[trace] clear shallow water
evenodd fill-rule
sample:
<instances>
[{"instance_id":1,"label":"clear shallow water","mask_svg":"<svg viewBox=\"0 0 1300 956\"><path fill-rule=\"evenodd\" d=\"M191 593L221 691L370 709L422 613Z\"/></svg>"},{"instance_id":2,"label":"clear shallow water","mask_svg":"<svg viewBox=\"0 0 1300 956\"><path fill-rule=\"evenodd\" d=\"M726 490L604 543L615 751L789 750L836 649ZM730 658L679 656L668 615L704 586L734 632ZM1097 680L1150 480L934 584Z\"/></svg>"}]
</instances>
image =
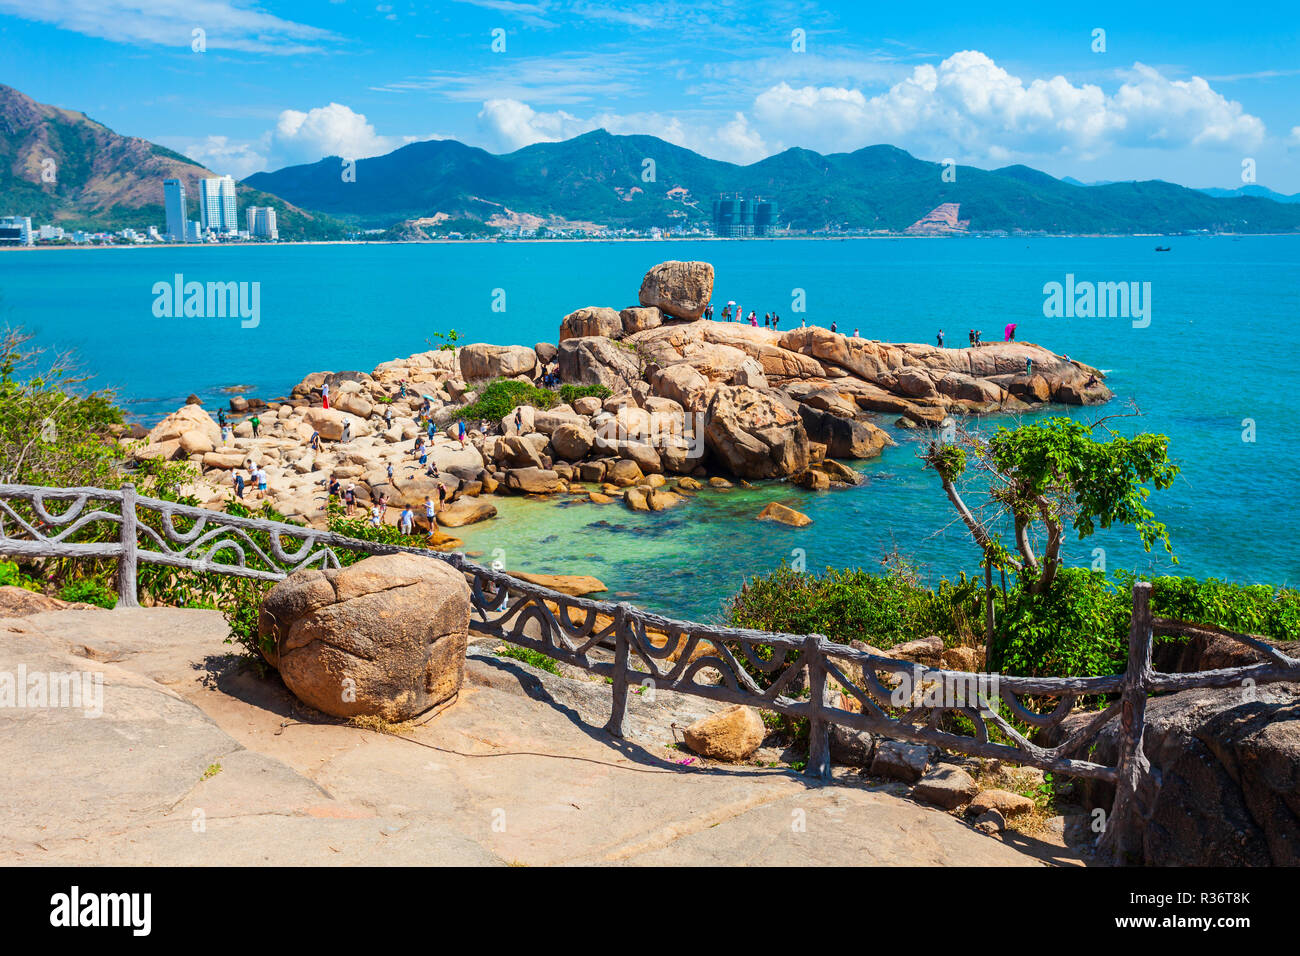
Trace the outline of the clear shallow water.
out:
<instances>
[{"instance_id":1,"label":"clear shallow water","mask_svg":"<svg viewBox=\"0 0 1300 956\"><path fill-rule=\"evenodd\" d=\"M1300 515L1291 498L1300 486L1300 465L1288 441L1294 430L1291 356L1296 354L1300 298L1300 237L1265 238L897 240L296 246L10 252L0 256L0 322L26 326L49 348L75 348L98 385L114 385L127 407L146 421L176 408L190 392L220 402L224 385L249 384L264 398L283 394L310 370L362 368L428 348L434 332L457 328L464 340L530 344L555 340L561 316L582 305L631 305L645 269L663 259L708 259L717 269L716 301L781 312L784 328L806 320L891 341L931 341L941 326L950 345L961 344L972 326L993 341L1008 321L1019 322L1018 335L1107 370L1117 397L1137 401L1145 417L1115 423L1121 431L1154 430L1167 433L1184 472L1173 489L1152 498L1188 574L1294 585L1300 577ZM504 549L506 566L521 570L590 572L635 602L680 615L707 616L749 575L771 569L803 547L808 566L873 566L894 547L920 561L934 578L974 567L975 551L957 529L932 473L922 472L909 433L899 432L900 445L863 467L871 479L859 489L816 494L781 486L702 496L690 508L649 516L619 507L505 501L500 520L458 531L470 550ZM1068 271L1081 280L1151 282L1152 324L1136 330L1127 319L1045 319L1042 284L1063 279ZM181 272L187 280L261 282L261 322L247 330L235 319L162 319L153 317L153 285ZM1070 564L1090 564L1094 546L1105 546L1110 567L1167 567L1126 532L1104 533L1068 552ZM807 529L790 529L751 518L774 497L815 519ZM806 316L792 311L794 289L805 290ZM1256 442L1242 442L1243 419L1255 422ZM502 289L507 311L491 310Z\"/></svg>"}]
</instances>

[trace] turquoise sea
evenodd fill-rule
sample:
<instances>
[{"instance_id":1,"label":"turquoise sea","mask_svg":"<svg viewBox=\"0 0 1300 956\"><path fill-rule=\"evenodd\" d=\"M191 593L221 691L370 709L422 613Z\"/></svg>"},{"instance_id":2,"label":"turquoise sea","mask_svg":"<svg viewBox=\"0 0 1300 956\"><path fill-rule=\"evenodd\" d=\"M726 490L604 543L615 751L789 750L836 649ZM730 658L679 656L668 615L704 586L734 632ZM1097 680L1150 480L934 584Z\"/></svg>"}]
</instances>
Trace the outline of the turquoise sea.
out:
<instances>
[{"instance_id":1,"label":"turquoise sea","mask_svg":"<svg viewBox=\"0 0 1300 956\"><path fill-rule=\"evenodd\" d=\"M372 369L378 362L430 348L434 333L456 329L465 341L529 344L555 340L562 315L583 305L631 306L646 268L664 259L707 259L716 268L715 300L782 314L784 328L806 321L885 340L931 342L942 327L950 346L963 344L971 327L993 340L1013 321L1021 340L1034 341L1106 370L1118 400L1106 409L1074 412L1090 419L1136 401L1143 417L1117 421L1114 428L1165 432L1184 471L1174 488L1151 499L1170 532L1184 572L1248 582L1300 583L1300 460L1295 451L1294 361L1300 350L1300 237L780 240L229 247L7 251L0 255L0 323L24 326L48 349L75 349L97 386L114 386L128 409L146 423L172 410L194 391L212 408L228 385L250 385L266 399L282 395L310 370ZM863 467L870 480L856 489L812 494L781 484L701 498L674 512L642 516L617 506L505 501L499 520L459 530L467 549L519 570L587 572L601 577L615 594L660 611L700 618L714 614L746 577L802 556L809 568L877 565L894 548L918 561L932 579L976 566L977 554L958 528L932 473L921 470L912 433L895 432L900 445ZM1083 282L1151 282L1151 322L1144 329L1123 318L1043 318L1043 285L1069 275ZM155 318L153 286L178 274L187 281L260 282L260 322L244 329L238 318ZM1069 548L1069 564L1090 565L1101 546L1110 567L1170 569L1167 557L1145 554L1131 532L1116 530ZM814 518L811 527L793 530L752 519L773 498L791 504ZM807 312L794 310L801 289Z\"/></svg>"}]
</instances>

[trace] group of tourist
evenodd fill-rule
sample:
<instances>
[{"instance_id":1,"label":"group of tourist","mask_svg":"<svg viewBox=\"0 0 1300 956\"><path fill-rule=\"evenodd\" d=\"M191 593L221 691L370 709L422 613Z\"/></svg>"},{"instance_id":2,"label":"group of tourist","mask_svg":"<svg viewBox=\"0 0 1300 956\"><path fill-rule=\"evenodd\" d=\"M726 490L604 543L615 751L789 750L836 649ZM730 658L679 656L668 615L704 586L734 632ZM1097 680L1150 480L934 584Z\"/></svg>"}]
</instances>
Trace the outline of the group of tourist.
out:
<instances>
[{"instance_id":1,"label":"group of tourist","mask_svg":"<svg viewBox=\"0 0 1300 956\"><path fill-rule=\"evenodd\" d=\"M720 317L721 321L732 321L746 323L753 327L758 327L758 319L756 311L752 310L746 315L742 307L733 301L729 301L723 308ZM764 313L763 320L763 326L774 330L779 327L780 317L776 311ZM712 321L714 317L714 306L711 302L704 307L703 318Z\"/></svg>"}]
</instances>

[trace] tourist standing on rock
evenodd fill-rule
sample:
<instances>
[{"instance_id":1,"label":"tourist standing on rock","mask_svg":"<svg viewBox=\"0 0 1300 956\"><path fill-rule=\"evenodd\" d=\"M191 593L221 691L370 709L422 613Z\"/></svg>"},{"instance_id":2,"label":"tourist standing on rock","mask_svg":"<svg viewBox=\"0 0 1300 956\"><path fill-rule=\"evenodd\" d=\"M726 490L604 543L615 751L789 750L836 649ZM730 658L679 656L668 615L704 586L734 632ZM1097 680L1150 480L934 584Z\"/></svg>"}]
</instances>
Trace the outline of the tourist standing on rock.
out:
<instances>
[{"instance_id":1,"label":"tourist standing on rock","mask_svg":"<svg viewBox=\"0 0 1300 956\"><path fill-rule=\"evenodd\" d=\"M332 498L337 498L340 494L341 487L340 483L336 477L331 476L328 483L327 492L328 496Z\"/></svg>"},{"instance_id":2,"label":"tourist standing on rock","mask_svg":"<svg viewBox=\"0 0 1300 956\"><path fill-rule=\"evenodd\" d=\"M260 421L260 417L254 416L250 420L249 419L252 431L252 437L256 438L259 437Z\"/></svg>"},{"instance_id":3,"label":"tourist standing on rock","mask_svg":"<svg viewBox=\"0 0 1300 956\"><path fill-rule=\"evenodd\" d=\"M516 433L516 435L522 434L522 407L517 407L514 418L514 422Z\"/></svg>"},{"instance_id":4,"label":"tourist standing on rock","mask_svg":"<svg viewBox=\"0 0 1300 956\"><path fill-rule=\"evenodd\" d=\"M465 423L463 419L461 419L458 424L458 435L461 446L464 448L466 441L467 432Z\"/></svg>"},{"instance_id":5,"label":"tourist standing on rock","mask_svg":"<svg viewBox=\"0 0 1300 956\"><path fill-rule=\"evenodd\" d=\"M436 530L436 506L431 497L426 495L424 501L424 508L428 529L429 536L432 537Z\"/></svg>"},{"instance_id":6,"label":"tourist standing on rock","mask_svg":"<svg viewBox=\"0 0 1300 956\"><path fill-rule=\"evenodd\" d=\"M345 421L343 425L341 441L347 443L351 442L351 425L350 421Z\"/></svg>"},{"instance_id":7,"label":"tourist standing on rock","mask_svg":"<svg viewBox=\"0 0 1300 956\"><path fill-rule=\"evenodd\" d=\"M319 432L314 430L312 433L309 444L313 451L320 452L321 448L321 441Z\"/></svg>"},{"instance_id":8,"label":"tourist standing on rock","mask_svg":"<svg viewBox=\"0 0 1300 956\"><path fill-rule=\"evenodd\" d=\"M428 447L421 441L418 448L418 461L421 466L426 466L428 459Z\"/></svg>"},{"instance_id":9,"label":"tourist standing on rock","mask_svg":"<svg viewBox=\"0 0 1300 956\"><path fill-rule=\"evenodd\" d=\"M255 476L258 488L258 498L263 500L266 496L268 481L268 476L264 467L258 466Z\"/></svg>"},{"instance_id":10,"label":"tourist standing on rock","mask_svg":"<svg viewBox=\"0 0 1300 956\"><path fill-rule=\"evenodd\" d=\"M390 461L387 466L387 478L390 484L394 481L394 471L393 466Z\"/></svg>"},{"instance_id":11,"label":"tourist standing on rock","mask_svg":"<svg viewBox=\"0 0 1300 956\"><path fill-rule=\"evenodd\" d=\"M384 414L385 426L387 429L392 427L392 405L387 405Z\"/></svg>"},{"instance_id":12,"label":"tourist standing on rock","mask_svg":"<svg viewBox=\"0 0 1300 956\"><path fill-rule=\"evenodd\" d=\"M749 314L749 323L751 327L757 327L757 317L755 311L751 310Z\"/></svg>"},{"instance_id":13,"label":"tourist standing on rock","mask_svg":"<svg viewBox=\"0 0 1300 956\"><path fill-rule=\"evenodd\" d=\"M942 348L944 347L944 333L942 329L939 329L937 336L937 347Z\"/></svg>"},{"instance_id":14,"label":"tourist standing on rock","mask_svg":"<svg viewBox=\"0 0 1300 956\"><path fill-rule=\"evenodd\" d=\"M447 489L444 483L440 481L438 485L438 502L437 511L441 512L445 506L448 494Z\"/></svg>"},{"instance_id":15,"label":"tourist standing on rock","mask_svg":"<svg viewBox=\"0 0 1300 956\"><path fill-rule=\"evenodd\" d=\"M399 517L399 528L402 534L409 535L412 533L413 525L413 513L409 505L404 505Z\"/></svg>"},{"instance_id":16,"label":"tourist standing on rock","mask_svg":"<svg viewBox=\"0 0 1300 956\"><path fill-rule=\"evenodd\" d=\"M1026 375L1031 377L1033 373L1032 368L1032 357L1026 357Z\"/></svg>"},{"instance_id":17,"label":"tourist standing on rock","mask_svg":"<svg viewBox=\"0 0 1300 956\"><path fill-rule=\"evenodd\" d=\"M353 516L356 502L355 483L350 483L343 496L345 507L345 513L349 516Z\"/></svg>"},{"instance_id":18,"label":"tourist standing on rock","mask_svg":"<svg viewBox=\"0 0 1300 956\"><path fill-rule=\"evenodd\" d=\"M221 425L222 443L228 445L233 440L233 431L228 422Z\"/></svg>"},{"instance_id":19,"label":"tourist standing on rock","mask_svg":"<svg viewBox=\"0 0 1300 956\"><path fill-rule=\"evenodd\" d=\"M245 481L242 475L236 473L234 477L234 484L237 498L241 500L243 499L245 485Z\"/></svg>"},{"instance_id":20,"label":"tourist standing on rock","mask_svg":"<svg viewBox=\"0 0 1300 956\"><path fill-rule=\"evenodd\" d=\"M970 347L974 347L975 341L975 333L972 328L968 333L969 343Z\"/></svg>"},{"instance_id":21,"label":"tourist standing on rock","mask_svg":"<svg viewBox=\"0 0 1300 956\"><path fill-rule=\"evenodd\" d=\"M370 524L375 527L379 527L383 524L384 508L382 504L376 503L371 511L370 520Z\"/></svg>"},{"instance_id":22,"label":"tourist standing on rock","mask_svg":"<svg viewBox=\"0 0 1300 956\"><path fill-rule=\"evenodd\" d=\"M837 323L833 320L831 324L830 331L833 333L837 333Z\"/></svg>"},{"instance_id":23,"label":"tourist standing on rock","mask_svg":"<svg viewBox=\"0 0 1300 956\"><path fill-rule=\"evenodd\" d=\"M227 422L226 414L224 409L218 409L218 425L224 428L226 426Z\"/></svg>"},{"instance_id":24,"label":"tourist standing on rock","mask_svg":"<svg viewBox=\"0 0 1300 956\"><path fill-rule=\"evenodd\" d=\"M323 382L321 386L322 402L323 409L329 409L329 382Z\"/></svg>"},{"instance_id":25,"label":"tourist standing on rock","mask_svg":"<svg viewBox=\"0 0 1300 956\"><path fill-rule=\"evenodd\" d=\"M427 423L426 431L429 440L432 441L436 431L434 422L431 417Z\"/></svg>"},{"instance_id":26,"label":"tourist standing on rock","mask_svg":"<svg viewBox=\"0 0 1300 956\"><path fill-rule=\"evenodd\" d=\"M853 337L858 339L859 335L859 330L856 326L853 332Z\"/></svg>"}]
</instances>

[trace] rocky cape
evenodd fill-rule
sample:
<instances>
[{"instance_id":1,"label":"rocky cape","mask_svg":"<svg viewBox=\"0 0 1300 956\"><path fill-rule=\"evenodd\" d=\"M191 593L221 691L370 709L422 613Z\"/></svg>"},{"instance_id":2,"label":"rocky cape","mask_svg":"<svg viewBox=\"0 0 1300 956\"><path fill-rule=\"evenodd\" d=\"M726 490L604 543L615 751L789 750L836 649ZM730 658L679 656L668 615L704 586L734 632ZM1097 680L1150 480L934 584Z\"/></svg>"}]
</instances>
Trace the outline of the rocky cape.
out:
<instances>
[{"instance_id":1,"label":"rocky cape","mask_svg":"<svg viewBox=\"0 0 1300 956\"><path fill-rule=\"evenodd\" d=\"M812 490L852 485L860 478L844 461L874 458L895 442L879 423L890 418L901 428L938 428L947 417L1015 413L1050 403L1098 405L1112 398L1100 371L1029 342L995 342L960 348L882 342L811 327L776 330L701 318L713 291L714 269L705 262L664 262L647 272L634 307L580 307L560 321L558 342L528 346L479 344L429 351L383 363L371 371L316 372L303 378L287 397L271 402L240 396L230 399L234 430L229 442L197 398L165 418L131 449L135 458L189 459L201 473L191 492L214 508L231 498L235 474L257 464L268 474L267 500L287 517L322 526L330 478L354 487L361 506L386 496L391 524L404 504L416 510L444 484L451 502L439 515L440 525L454 527L495 516L491 494L582 494L594 502L655 511L678 505L707 484L724 488L738 480L785 479ZM458 421L489 382L507 378L538 385L549 372L566 384L606 386L609 398L590 396L544 410L523 405L499 421L466 421L467 439L458 441ZM415 442L428 428L418 420L426 398L438 429L427 450L439 474L430 477L414 456ZM458 541L442 534L435 545L454 547ZM322 389L328 383L331 407L323 408Z\"/></svg>"}]
</instances>

